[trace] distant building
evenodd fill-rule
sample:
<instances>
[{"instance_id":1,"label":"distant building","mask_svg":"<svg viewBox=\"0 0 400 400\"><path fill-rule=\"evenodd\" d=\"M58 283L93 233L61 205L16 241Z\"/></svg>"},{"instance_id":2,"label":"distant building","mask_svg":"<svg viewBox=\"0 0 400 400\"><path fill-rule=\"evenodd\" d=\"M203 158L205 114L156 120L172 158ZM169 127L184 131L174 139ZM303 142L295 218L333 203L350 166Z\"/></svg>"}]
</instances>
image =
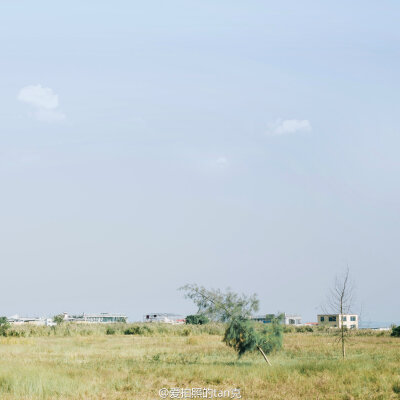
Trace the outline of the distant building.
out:
<instances>
[{"instance_id":1,"label":"distant building","mask_svg":"<svg viewBox=\"0 0 400 400\"><path fill-rule=\"evenodd\" d=\"M127 317L125 315L121 314L100 313L96 314L88 314L84 313L80 315L73 315L71 316L64 312L64 319L66 322L85 323L122 323L127 321Z\"/></svg>"},{"instance_id":2,"label":"distant building","mask_svg":"<svg viewBox=\"0 0 400 400\"><path fill-rule=\"evenodd\" d=\"M275 318L275 314L266 314L262 315L259 315L253 316L252 315L251 320L263 323L272 323L274 318Z\"/></svg>"},{"instance_id":3,"label":"distant building","mask_svg":"<svg viewBox=\"0 0 400 400\"><path fill-rule=\"evenodd\" d=\"M283 314L284 317L282 322L286 325L301 325L301 316L296 315L292 315L284 313ZM251 317L252 320L268 324L268 323L272 323L274 318L276 318L276 314L267 314L263 315L260 315Z\"/></svg>"},{"instance_id":4,"label":"distant building","mask_svg":"<svg viewBox=\"0 0 400 400\"><path fill-rule=\"evenodd\" d=\"M54 324L53 320L49 318L45 318L41 317L42 318L36 317L21 317L17 315L13 315L15 316L8 317L7 319L10 324L17 325L27 324L36 325L43 325L50 326L54 325Z\"/></svg>"},{"instance_id":5,"label":"distant building","mask_svg":"<svg viewBox=\"0 0 400 400\"><path fill-rule=\"evenodd\" d=\"M143 317L143 321L148 323L152 323L156 322L160 323L179 324L184 324L186 319L182 316L174 314L168 313L148 313L150 314L145 314Z\"/></svg>"},{"instance_id":6,"label":"distant building","mask_svg":"<svg viewBox=\"0 0 400 400\"><path fill-rule=\"evenodd\" d=\"M85 323L109 323L126 322L127 320L127 316L120 314L110 314L108 313L92 314L70 315L64 312L63 317L64 322ZM22 317L15 315L7 318L9 323L16 325L28 324L37 325L42 325L51 326L55 325L53 318L26 317Z\"/></svg>"},{"instance_id":7,"label":"distant building","mask_svg":"<svg viewBox=\"0 0 400 400\"><path fill-rule=\"evenodd\" d=\"M285 325L301 325L301 316L295 315L289 315L285 313L284 315L285 321Z\"/></svg>"},{"instance_id":8,"label":"distant building","mask_svg":"<svg viewBox=\"0 0 400 400\"><path fill-rule=\"evenodd\" d=\"M336 328L341 328L342 325L350 329L358 329L359 325L359 318L357 314L322 314L317 316L318 325Z\"/></svg>"},{"instance_id":9,"label":"distant building","mask_svg":"<svg viewBox=\"0 0 400 400\"><path fill-rule=\"evenodd\" d=\"M13 315L13 316L7 318L7 319L10 324L17 325L27 324L38 325L46 325L46 320L45 318L33 317L21 317L17 315Z\"/></svg>"}]
</instances>

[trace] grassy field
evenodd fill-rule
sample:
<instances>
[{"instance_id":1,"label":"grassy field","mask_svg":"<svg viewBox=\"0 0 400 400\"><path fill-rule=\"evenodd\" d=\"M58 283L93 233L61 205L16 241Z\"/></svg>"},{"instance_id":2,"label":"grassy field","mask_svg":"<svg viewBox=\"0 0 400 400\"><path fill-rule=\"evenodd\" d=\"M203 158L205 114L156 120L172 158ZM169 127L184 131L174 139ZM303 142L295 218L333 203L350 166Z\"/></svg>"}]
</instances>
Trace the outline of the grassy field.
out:
<instances>
[{"instance_id":1,"label":"grassy field","mask_svg":"<svg viewBox=\"0 0 400 400\"><path fill-rule=\"evenodd\" d=\"M400 340L386 334L378 336L374 334L352 337L348 347L348 359L343 362L340 358L340 352L334 338L324 332L286 333L284 340L284 350L270 356L273 367L268 367L259 354L248 355L238 360L234 352L221 342L222 327L192 328L182 327L161 327L151 331L142 331L135 335L122 335L123 328L119 327L114 334L105 335L106 327L21 328L11 336L0 338L0 399L160 399L158 392L160 388L207 388L228 390L239 387L243 399L400 399Z\"/></svg>"}]
</instances>

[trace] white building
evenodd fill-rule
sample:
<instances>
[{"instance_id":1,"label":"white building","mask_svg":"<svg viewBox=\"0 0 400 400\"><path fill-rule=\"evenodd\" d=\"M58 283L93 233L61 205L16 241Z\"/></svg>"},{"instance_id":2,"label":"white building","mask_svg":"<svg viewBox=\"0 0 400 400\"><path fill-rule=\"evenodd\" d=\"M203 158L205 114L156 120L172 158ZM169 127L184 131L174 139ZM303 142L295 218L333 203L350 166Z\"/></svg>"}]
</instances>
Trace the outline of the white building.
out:
<instances>
[{"instance_id":1,"label":"white building","mask_svg":"<svg viewBox=\"0 0 400 400\"><path fill-rule=\"evenodd\" d=\"M358 329L359 325L359 318L357 314L321 314L317 316L318 325L330 327L335 328L341 328L342 325L349 329Z\"/></svg>"},{"instance_id":2,"label":"white building","mask_svg":"<svg viewBox=\"0 0 400 400\"><path fill-rule=\"evenodd\" d=\"M64 322L85 323L110 323L127 322L127 317L122 314L112 314L108 313L90 314L70 315L67 313L63 313L63 318ZM17 315L14 315L8 318L7 318L9 323L16 325L28 324L37 325L42 325L51 326L56 325L53 320L53 318L25 317L21 317Z\"/></svg>"},{"instance_id":3,"label":"white building","mask_svg":"<svg viewBox=\"0 0 400 400\"><path fill-rule=\"evenodd\" d=\"M290 315L285 313L284 316L284 321L285 325L301 325L301 316L297 315Z\"/></svg>"},{"instance_id":4,"label":"white building","mask_svg":"<svg viewBox=\"0 0 400 400\"><path fill-rule=\"evenodd\" d=\"M127 321L127 317L125 315L121 314L100 313L96 314L88 314L84 313L79 315L70 315L64 312L64 321L68 322L83 323L122 323Z\"/></svg>"},{"instance_id":5,"label":"white building","mask_svg":"<svg viewBox=\"0 0 400 400\"><path fill-rule=\"evenodd\" d=\"M301 316L284 313L282 313L283 317L282 323L286 325L301 325ZM260 315L254 316L251 318L252 320L268 324L273 322L274 318L275 318L280 315L278 314L263 314L265 315Z\"/></svg>"},{"instance_id":6,"label":"white building","mask_svg":"<svg viewBox=\"0 0 400 400\"><path fill-rule=\"evenodd\" d=\"M158 322L158 323L179 324L184 324L186 319L182 316L174 314L168 313L150 313L143 316L143 321L149 323Z\"/></svg>"},{"instance_id":7,"label":"white building","mask_svg":"<svg viewBox=\"0 0 400 400\"><path fill-rule=\"evenodd\" d=\"M36 317L21 317L17 315L13 315L13 316L7 318L7 319L10 324L17 325L27 324L36 325L48 325L49 323L49 319Z\"/></svg>"}]
</instances>

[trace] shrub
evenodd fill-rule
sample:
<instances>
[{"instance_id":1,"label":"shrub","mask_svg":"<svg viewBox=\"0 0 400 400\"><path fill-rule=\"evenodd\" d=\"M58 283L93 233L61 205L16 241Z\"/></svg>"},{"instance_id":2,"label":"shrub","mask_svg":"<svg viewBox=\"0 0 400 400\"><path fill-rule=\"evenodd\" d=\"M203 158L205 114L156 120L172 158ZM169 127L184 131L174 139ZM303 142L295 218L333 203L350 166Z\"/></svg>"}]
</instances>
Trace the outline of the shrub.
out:
<instances>
[{"instance_id":1,"label":"shrub","mask_svg":"<svg viewBox=\"0 0 400 400\"><path fill-rule=\"evenodd\" d=\"M116 332L115 328L111 327L108 327L106 330L106 334L109 335L114 335Z\"/></svg>"},{"instance_id":2,"label":"shrub","mask_svg":"<svg viewBox=\"0 0 400 400\"><path fill-rule=\"evenodd\" d=\"M392 385L392 389L394 393L399 394L400 394L400 381L398 382L397 382Z\"/></svg>"},{"instance_id":3,"label":"shrub","mask_svg":"<svg viewBox=\"0 0 400 400\"><path fill-rule=\"evenodd\" d=\"M274 322L263 328L261 332L257 331L254 324L247 320L243 319L233 319L227 328L223 340L228 346L234 348L240 357L247 352L254 351L261 348L265 354L268 354L275 350L279 350L282 346L283 336L283 327L279 319L275 319Z\"/></svg>"},{"instance_id":4,"label":"shrub","mask_svg":"<svg viewBox=\"0 0 400 400\"><path fill-rule=\"evenodd\" d=\"M7 336L7 331L8 331L10 327L10 323L8 321L7 317L0 317L0 335L3 336Z\"/></svg>"},{"instance_id":5,"label":"shrub","mask_svg":"<svg viewBox=\"0 0 400 400\"><path fill-rule=\"evenodd\" d=\"M11 329L7 331L6 335L2 335L4 336L15 337L24 337L25 335L25 331L19 331L12 329Z\"/></svg>"},{"instance_id":6,"label":"shrub","mask_svg":"<svg viewBox=\"0 0 400 400\"><path fill-rule=\"evenodd\" d=\"M147 334L152 333L152 331L149 327L145 326L135 325L137 326L132 326L124 330L124 334L127 335L143 335Z\"/></svg>"},{"instance_id":7,"label":"shrub","mask_svg":"<svg viewBox=\"0 0 400 400\"><path fill-rule=\"evenodd\" d=\"M199 325L203 325L208 323L209 321L209 320L206 315L201 314L197 314L195 315L188 315L186 318L186 324Z\"/></svg>"},{"instance_id":8,"label":"shrub","mask_svg":"<svg viewBox=\"0 0 400 400\"><path fill-rule=\"evenodd\" d=\"M62 324L64 321L64 314L58 314L53 317L53 322L54 322L58 325Z\"/></svg>"},{"instance_id":9,"label":"shrub","mask_svg":"<svg viewBox=\"0 0 400 400\"><path fill-rule=\"evenodd\" d=\"M286 333L291 333L296 332L296 328L294 326L290 325L284 325L283 328L283 332Z\"/></svg>"},{"instance_id":10,"label":"shrub","mask_svg":"<svg viewBox=\"0 0 400 400\"><path fill-rule=\"evenodd\" d=\"M185 328L182 332L182 336L190 336L191 332L191 330L187 328Z\"/></svg>"},{"instance_id":11,"label":"shrub","mask_svg":"<svg viewBox=\"0 0 400 400\"><path fill-rule=\"evenodd\" d=\"M131 327L124 330L124 335L138 335L142 334L142 332L141 327L137 326L133 326L135 327Z\"/></svg>"},{"instance_id":12,"label":"shrub","mask_svg":"<svg viewBox=\"0 0 400 400\"><path fill-rule=\"evenodd\" d=\"M400 325L396 327L394 326L393 325L391 336L394 337L400 337Z\"/></svg>"},{"instance_id":13,"label":"shrub","mask_svg":"<svg viewBox=\"0 0 400 400\"><path fill-rule=\"evenodd\" d=\"M223 340L228 346L234 348L240 357L245 353L249 351L254 351L257 347L259 340L259 336L250 322L242 319L234 319L229 325L225 333Z\"/></svg>"}]
</instances>

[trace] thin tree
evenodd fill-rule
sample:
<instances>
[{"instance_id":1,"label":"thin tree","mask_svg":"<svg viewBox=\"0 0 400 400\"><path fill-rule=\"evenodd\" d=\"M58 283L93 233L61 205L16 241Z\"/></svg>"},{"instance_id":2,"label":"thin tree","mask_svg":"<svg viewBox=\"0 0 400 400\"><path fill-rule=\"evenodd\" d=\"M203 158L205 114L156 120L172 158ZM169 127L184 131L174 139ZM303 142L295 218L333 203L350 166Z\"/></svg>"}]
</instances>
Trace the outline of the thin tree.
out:
<instances>
[{"instance_id":1,"label":"thin tree","mask_svg":"<svg viewBox=\"0 0 400 400\"><path fill-rule=\"evenodd\" d=\"M238 317L248 318L259 309L259 301L256 294L250 296L240 295L230 290L229 287L224 293L219 289L206 289L205 287L194 284L188 284L178 289L185 292L185 297L193 301L198 308L198 314L207 315L211 320L223 322L229 321L233 318Z\"/></svg>"},{"instance_id":2,"label":"thin tree","mask_svg":"<svg viewBox=\"0 0 400 400\"><path fill-rule=\"evenodd\" d=\"M351 308L353 304L354 290L354 285L350 279L350 271L348 267L342 276L336 276L334 285L330 291L327 302L327 308L330 313L339 314L339 324L340 328L339 335L339 341L341 345L342 358L345 359L346 355L346 344L348 331L343 322L343 315L351 313Z\"/></svg>"}]
</instances>

